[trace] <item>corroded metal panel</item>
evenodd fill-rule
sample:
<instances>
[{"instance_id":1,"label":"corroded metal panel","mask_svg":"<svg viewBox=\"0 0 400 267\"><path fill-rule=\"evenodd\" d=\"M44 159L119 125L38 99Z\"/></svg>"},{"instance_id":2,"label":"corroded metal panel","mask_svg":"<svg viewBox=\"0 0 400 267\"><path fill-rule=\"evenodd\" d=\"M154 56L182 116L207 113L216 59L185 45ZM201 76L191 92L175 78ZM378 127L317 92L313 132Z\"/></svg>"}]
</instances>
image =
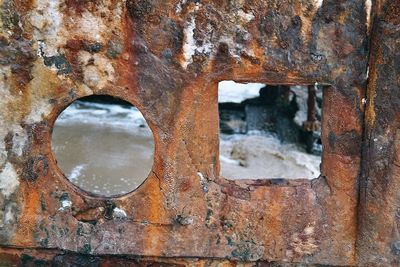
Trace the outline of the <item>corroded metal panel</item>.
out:
<instances>
[{"instance_id":1,"label":"corroded metal panel","mask_svg":"<svg viewBox=\"0 0 400 267\"><path fill-rule=\"evenodd\" d=\"M400 197L399 193L400 183L400 134L399 130L400 122L400 19L400 0L392 1L376 1L374 8L373 34L371 40L371 53L369 67L368 99L366 111L365 128L365 140L363 170L360 189L360 230L358 238L358 251L360 264L367 266L400 266Z\"/></svg>"},{"instance_id":2,"label":"corroded metal panel","mask_svg":"<svg viewBox=\"0 0 400 267\"><path fill-rule=\"evenodd\" d=\"M58 249L88 254L120 254L141 256L211 258L251 261L297 262L342 265L356 265L358 178L360 171L362 133L367 63L368 6L364 1L350 0L315 0L186 1L182 0L104 1L39 1L5 0L1 2L0 72L0 242L2 247ZM229 181L219 176L217 83L222 80L248 81L275 84L313 84L317 82L325 85L322 140L324 147L321 177L312 181L302 180L259 180ZM71 184L57 166L51 147L52 126L59 113L77 98L92 94L110 94L130 102L140 109L153 132L155 143L154 165L146 181L136 191L114 198L106 198L89 194ZM113 212L114 207L122 208L126 216Z\"/></svg>"}]
</instances>

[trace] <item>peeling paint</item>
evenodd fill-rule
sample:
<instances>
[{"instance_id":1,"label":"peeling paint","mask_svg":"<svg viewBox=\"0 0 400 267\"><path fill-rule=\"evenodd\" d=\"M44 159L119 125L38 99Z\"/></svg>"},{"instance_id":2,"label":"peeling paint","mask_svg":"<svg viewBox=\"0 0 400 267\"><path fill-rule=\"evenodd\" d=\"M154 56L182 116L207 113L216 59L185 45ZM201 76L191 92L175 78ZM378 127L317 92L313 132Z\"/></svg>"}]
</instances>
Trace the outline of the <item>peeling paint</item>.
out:
<instances>
[{"instance_id":1,"label":"peeling paint","mask_svg":"<svg viewBox=\"0 0 400 267\"><path fill-rule=\"evenodd\" d=\"M118 207L117 207L113 209L113 217L116 218L126 218L127 216L126 212L122 209Z\"/></svg>"},{"instance_id":2,"label":"peeling paint","mask_svg":"<svg viewBox=\"0 0 400 267\"><path fill-rule=\"evenodd\" d=\"M180 0L176 6L175 12L179 14L179 13L183 12L182 11L183 4L184 6L187 2L187 0Z\"/></svg>"},{"instance_id":3,"label":"peeling paint","mask_svg":"<svg viewBox=\"0 0 400 267\"><path fill-rule=\"evenodd\" d=\"M87 11L81 14L81 16L76 23L81 26L80 27L80 36L81 36L86 39L94 41L100 42L104 41L101 35L101 33L106 31L108 30L108 26L104 24L102 18L100 18Z\"/></svg>"},{"instance_id":4,"label":"peeling paint","mask_svg":"<svg viewBox=\"0 0 400 267\"><path fill-rule=\"evenodd\" d=\"M15 127L13 132L14 134L13 139L13 143L12 151L18 156L22 156L24 150L28 140L27 131L20 126L16 126L18 127Z\"/></svg>"},{"instance_id":5,"label":"peeling paint","mask_svg":"<svg viewBox=\"0 0 400 267\"><path fill-rule=\"evenodd\" d=\"M11 203L10 204L6 206L3 222L5 225L10 224L11 224L15 223L16 217L15 211L13 211L13 206L15 206L15 204Z\"/></svg>"},{"instance_id":6,"label":"peeling paint","mask_svg":"<svg viewBox=\"0 0 400 267\"><path fill-rule=\"evenodd\" d=\"M1 172L0 173L0 192L7 198L8 198L15 192L19 185L19 181L17 173L11 163L7 162L5 166Z\"/></svg>"},{"instance_id":7,"label":"peeling paint","mask_svg":"<svg viewBox=\"0 0 400 267\"><path fill-rule=\"evenodd\" d=\"M363 87L367 60L365 27L360 27L359 22L365 20L364 6L356 1L304 1L294 4L290 1L186 1L133 0L115 1L34 1L30 4L17 0L8 8L17 18L17 26L7 28L1 43L0 94L0 171L2 176L18 178L20 193L4 201L3 188L0 194L2 216L19 222L1 233L0 241L10 246L60 250L79 253L136 255L158 257L190 256L200 258L229 258L233 260L248 260L354 266L357 260L355 251L357 203L357 181L360 171L360 157L354 144L363 133L359 103L366 92ZM322 168L325 183L330 185L336 194L328 194L315 183L301 180L252 180L228 181L219 176L217 81L228 80L281 84L312 84L316 81L331 85L324 93L324 108L328 115L327 132L339 137L347 130L352 132L351 138L337 138L334 146L326 146ZM88 94L105 94L117 96L136 104L142 111L154 133L156 153L153 169L148 178L136 191L110 199L89 195L73 188L59 170L49 148L51 125L59 112L75 99ZM129 220L111 220L128 216ZM81 224L90 229L78 230ZM369 95L367 105L373 104ZM26 133L22 129L33 130Z\"/></svg>"},{"instance_id":8,"label":"peeling paint","mask_svg":"<svg viewBox=\"0 0 400 267\"><path fill-rule=\"evenodd\" d=\"M7 104L11 102L13 98L9 90L9 84L7 83L7 79L11 74L10 68L6 66L2 66L0 69L0 95L1 93L0 102L0 172L6 163L7 157L7 152L5 148L5 144L4 140L10 129L14 128L9 125L10 118L9 117Z\"/></svg>"},{"instance_id":9,"label":"peeling paint","mask_svg":"<svg viewBox=\"0 0 400 267\"><path fill-rule=\"evenodd\" d=\"M115 72L111 62L107 57L98 54L92 55L88 52L84 51L80 51L78 55L80 63L83 65L89 65L83 70L84 81L87 86L94 88L100 89L104 87L109 83L115 82L116 77Z\"/></svg>"},{"instance_id":10,"label":"peeling paint","mask_svg":"<svg viewBox=\"0 0 400 267\"><path fill-rule=\"evenodd\" d=\"M192 57L194 56L196 52L206 54L210 54L212 50L213 46L211 43L207 42L203 43L203 45L199 47L200 46L196 46L196 42L194 38L194 31L196 27L195 18L193 17L192 16L189 22L188 21L184 29L184 36L183 53L184 61L181 63L182 67L186 69L188 65L192 63L193 61Z\"/></svg>"},{"instance_id":11,"label":"peeling paint","mask_svg":"<svg viewBox=\"0 0 400 267\"><path fill-rule=\"evenodd\" d=\"M60 202L59 212L60 211L65 211L71 208L72 206L72 201L71 201L68 199L62 199Z\"/></svg>"},{"instance_id":12,"label":"peeling paint","mask_svg":"<svg viewBox=\"0 0 400 267\"><path fill-rule=\"evenodd\" d=\"M48 101L44 100L33 104L35 105L32 106L32 110L30 113L26 118L26 122L30 124L37 123L35 122L40 122L51 112L52 106Z\"/></svg>"},{"instance_id":13,"label":"peeling paint","mask_svg":"<svg viewBox=\"0 0 400 267\"><path fill-rule=\"evenodd\" d=\"M204 192L207 193L208 191L208 189L207 180L206 180L201 172L197 172L197 176L198 175L200 179L200 183L202 187Z\"/></svg>"},{"instance_id":14,"label":"peeling paint","mask_svg":"<svg viewBox=\"0 0 400 267\"><path fill-rule=\"evenodd\" d=\"M36 42L38 46L36 50L41 54L45 54L47 56L54 56L58 54L58 48L63 41L60 35L61 31L63 17L63 13L61 13L59 8L62 1L56 0L51 1L36 1L36 8L34 9L27 15L29 23L33 26L33 31L34 35L33 38Z\"/></svg>"},{"instance_id":15,"label":"peeling paint","mask_svg":"<svg viewBox=\"0 0 400 267\"><path fill-rule=\"evenodd\" d=\"M72 37L82 39L98 42L104 44L108 41L105 37L113 35L112 33L119 30L121 26L119 22L123 19L123 6L125 5L125 1L120 1L116 2L110 1L105 1L97 4L96 12L85 10L72 19L63 19L66 27L63 32L63 36L70 38ZM107 16L103 15L107 12Z\"/></svg>"},{"instance_id":16,"label":"peeling paint","mask_svg":"<svg viewBox=\"0 0 400 267\"><path fill-rule=\"evenodd\" d=\"M247 22L246 23L251 21L255 18L253 14L251 13L246 13L241 9L240 9L237 14L245 21L243 22Z\"/></svg>"}]
</instances>

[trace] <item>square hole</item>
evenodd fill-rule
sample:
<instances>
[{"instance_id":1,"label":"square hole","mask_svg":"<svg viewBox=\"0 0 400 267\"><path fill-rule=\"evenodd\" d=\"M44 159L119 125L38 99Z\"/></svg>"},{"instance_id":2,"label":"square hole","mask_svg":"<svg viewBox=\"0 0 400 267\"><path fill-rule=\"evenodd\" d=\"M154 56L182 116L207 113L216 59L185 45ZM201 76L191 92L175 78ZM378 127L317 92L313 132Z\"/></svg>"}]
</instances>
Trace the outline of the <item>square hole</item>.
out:
<instances>
[{"instance_id":1,"label":"square hole","mask_svg":"<svg viewBox=\"0 0 400 267\"><path fill-rule=\"evenodd\" d=\"M218 86L218 100L220 135L220 175L228 179L266 179L271 178L300 179L310 179L317 178L320 174L320 168L322 151L321 134L322 102L323 88L317 85L304 86L300 85L295 86L281 85L267 85L259 83L237 83L233 81L221 81Z\"/></svg>"}]
</instances>

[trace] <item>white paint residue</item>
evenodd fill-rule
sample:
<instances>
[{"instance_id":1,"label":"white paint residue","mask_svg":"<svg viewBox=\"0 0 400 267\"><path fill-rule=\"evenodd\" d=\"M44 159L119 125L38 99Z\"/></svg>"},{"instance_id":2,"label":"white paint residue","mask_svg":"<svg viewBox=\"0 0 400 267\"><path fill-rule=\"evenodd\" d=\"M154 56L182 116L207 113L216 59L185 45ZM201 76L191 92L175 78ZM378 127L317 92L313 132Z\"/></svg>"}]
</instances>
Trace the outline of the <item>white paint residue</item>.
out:
<instances>
[{"instance_id":1,"label":"white paint residue","mask_svg":"<svg viewBox=\"0 0 400 267\"><path fill-rule=\"evenodd\" d=\"M4 224L10 224L14 222L15 220L15 213L13 212L12 205L8 205L6 208L5 214L4 217Z\"/></svg>"},{"instance_id":2,"label":"white paint residue","mask_svg":"<svg viewBox=\"0 0 400 267\"><path fill-rule=\"evenodd\" d=\"M205 54L212 57L211 53L213 52L214 44L225 43L229 46L229 53L239 62L241 59L240 53L244 50L249 54L251 52L246 46L235 41L236 34L240 33L241 38L245 41L249 41L253 36L241 25L252 21L255 17L252 12L246 13L241 9L226 18L231 25L232 26L225 26L228 28L222 36L213 35L213 28L211 24L208 24L206 30L207 34L205 40L203 40L201 45L196 44L196 41L194 37L194 32L196 28L196 23L194 15L195 12L201 8L201 4L197 3L191 11L192 13L190 18L186 23L184 30L183 58L181 65L185 70L193 61L192 57L197 53ZM181 10L178 4L177 11Z\"/></svg>"},{"instance_id":3,"label":"white paint residue","mask_svg":"<svg viewBox=\"0 0 400 267\"><path fill-rule=\"evenodd\" d=\"M56 0L51 0L53 1L48 1L49 5L49 8L47 9L47 13L44 13L46 17L50 18L51 22L52 22L51 25L56 28L59 28L62 22L63 14L59 11L60 1ZM41 2L43 1L38 1Z\"/></svg>"},{"instance_id":4,"label":"white paint residue","mask_svg":"<svg viewBox=\"0 0 400 267\"><path fill-rule=\"evenodd\" d=\"M206 180L201 172L197 172L197 176L198 175L200 179L200 183L203 188L203 191L207 193L208 191L207 181Z\"/></svg>"},{"instance_id":5,"label":"white paint residue","mask_svg":"<svg viewBox=\"0 0 400 267\"><path fill-rule=\"evenodd\" d=\"M188 64L192 62L192 57L194 54L196 49L194 37L193 38L195 26L195 20L193 16L190 21L188 23L184 30L184 36L185 42L183 46L183 55L185 60L182 64L182 67L186 69L188 65Z\"/></svg>"},{"instance_id":6,"label":"white paint residue","mask_svg":"<svg viewBox=\"0 0 400 267\"><path fill-rule=\"evenodd\" d=\"M87 12L82 13L82 15L77 23L77 25L79 25L81 35L90 40L101 42L102 37L101 37L100 33L105 32L109 29L108 28L104 23L102 19L96 16L94 16L91 12L85 11Z\"/></svg>"},{"instance_id":7,"label":"white paint residue","mask_svg":"<svg viewBox=\"0 0 400 267\"><path fill-rule=\"evenodd\" d=\"M4 139L10 130L10 126L5 123L9 120L6 118L12 115L8 112L9 104L14 98L10 93L9 87L10 85L10 79L6 79L11 76L11 70L10 66L2 66L0 69L0 93L2 97L0 99L0 171L4 166L6 162L7 156L7 152L5 146Z\"/></svg>"},{"instance_id":8,"label":"white paint residue","mask_svg":"<svg viewBox=\"0 0 400 267\"><path fill-rule=\"evenodd\" d=\"M82 164L75 166L71 171L70 176L69 174L68 179L73 182L75 182L80 176L82 171L86 168L87 164Z\"/></svg>"},{"instance_id":9,"label":"white paint residue","mask_svg":"<svg viewBox=\"0 0 400 267\"><path fill-rule=\"evenodd\" d=\"M7 162L5 166L0 174L0 190L3 195L8 198L12 193L14 193L17 188L19 184L19 182L17 174L12 164L8 162Z\"/></svg>"},{"instance_id":10,"label":"white paint residue","mask_svg":"<svg viewBox=\"0 0 400 267\"><path fill-rule=\"evenodd\" d=\"M90 62L92 63L85 68L83 73L84 77L84 81L87 86L92 87L98 87L96 88L101 89L105 86L110 82L113 82L115 78L115 74L114 69L109 59L104 56L97 54L93 56L88 52L82 50L78 55L78 59L82 65L86 65Z\"/></svg>"},{"instance_id":11,"label":"white paint residue","mask_svg":"<svg viewBox=\"0 0 400 267\"><path fill-rule=\"evenodd\" d=\"M118 30L119 25L123 12L124 1L121 1L116 4L105 0L102 4L98 4L96 12L90 12L86 11L81 14L70 17L65 17L61 11L64 1L58 0L52 0L50 1L36 1L36 7L27 16L28 23L33 26L33 40L37 45L36 49L38 54L49 56L54 56L58 54L69 38L80 37L90 41L96 41L102 43L106 43L105 36L109 36L114 31ZM41 47L38 42L42 42L47 45ZM110 17L114 19L111 23L109 20ZM101 16L107 12L108 16Z\"/></svg>"},{"instance_id":12,"label":"white paint residue","mask_svg":"<svg viewBox=\"0 0 400 267\"><path fill-rule=\"evenodd\" d=\"M47 56L53 56L58 54L57 48L62 40L60 37L60 30L62 23L63 18L63 14L59 11L60 1L53 0L51 1L37 1L37 6L29 15L29 20L30 24L34 27L34 34L33 39L44 44L45 43L48 45L42 46L38 42L38 55L43 53Z\"/></svg>"},{"instance_id":13,"label":"white paint residue","mask_svg":"<svg viewBox=\"0 0 400 267\"><path fill-rule=\"evenodd\" d=\"M42 57L44 56L44 52L46 48L46 44L42 41L38 41L37 43L38 47L37 54L38 57Z\"/></svg>"},{"instance_id":14,"label":"white paint residue","mask_svg":"<svg viewBox=\"0 0 400 267\"><path fill-rule=\"evenodd\" d=\"M28 140L27 134L25 130L20 126L18 126L15 130L14 128L13 145L13 149L12 147L13 152L17 154L18 156L22 156L23 150Z\"/></svg>"},{"instance_id":15,"label":"white paint residue","mask_svg":"<svg viewBox=\"0 0 400 267\"><path fill-rule=\"evenodd\" d=\"M28 123L33 124L39 122L41 122L43 119L45 117L51 112L52 106L50 103L48 103L47 99L43 99L37 103L32 103L31 110L30 114L27 116L26 121Z\"/></svg>"},{"instance_id":16,"label":"white paint residue","mask_svg":"<svg viewBox=\"0 0 400 267\"><path fill-rule=\"evenodd\" d=\"M60 211L64 211L72 207L72 202L68 199L63 199L65 200L60 201L60 207L59 209Z\"/></svg>"},{"instance_id":17,"label":"white paint residue","mask_svg":"<svg viewBox=\"0 0 400 267\"><path fill-rule=\"evenodd\" d=\"M176 9L176 13L181 13L182 11L182 6L186 4L187 0L182 0L177 4Z\"/></svg>"},{"instance_id":18,"label":"white paint residue","mask_svg":"<svg viewBox=\"0 0 400 267\"><path fill-rule=\"evenodd\" d=\"M318 9L322 6L323 2L323 0L315 0L315 4L317 9Z\"/></svg>"},{"instance_id":19,"label":"white paint residue","mask_svg":"<svg viewBox=\"0 0 400 267\"><path fill-rule=\"evenodd\" d=\"M204 183L205 181L205 179L202 173L201 172L197 172L197 174L199 177L201 182Z\"/></svg>"},{"instance_id":20,"label":"white paint residue","mask_svg":"<svg viewBox=\"0 0 400 267\"><path fill-rule=\"evenodd\" d=\"M84 78L83 80L87 86L95 88L96 87L102 88L105 84L101 74L96 66L91 65L86 67L85 68L83 72Z\"/></svg>"},{"instance_id":21,"label":"white paint residue","mask_svg":"<svg viewBox=\"0 0 400 267\"><path fill-rule=\"evenodd\" d=\"M365 3L366 17L368 31L370 28L371 13L372 1L372 0L366 0Z\"/></svg>"},{"instance_id":22,"label":"white paint residue","mask_svg":"<svg viewBox=\"0 0 400 267\"><path fill-rule=\"evenodd\" d=\"M251 13L245 13L241 8L238 12L238 14L245 22L249 22L254 19L254 15Z\"/></svg>"},{"instance_id":23,"label":"white paint residue","mask_svg":"<svg viewBox=\"0 0 400 267\"><path fill-rule=\"evenodd\" d=\"M192 57L196 52L201 53L207 54L211 53L211 51L213 47L211 43L212 42L204 42L202 46L196 46L196 42L194 38L194 30L196 27L195 18L191 16L191 19L187 24L184 30L184 39L185 41L183 47L183 52L184 62L181 63L182 67L186 69L189 64L193 62Z\"/></svg>"},{"instance_id":24,"label":"white paint residue","mask_svg":"<svg viewBox=\"0 0 400 267\"><path fill-rule=\"evenodd\" d=\"M117 207L113 209L113 216L117 218L123 218L127 217L127 215L125 211L124 210Z\"/></svg>"},{"instance_id":25,"label":"white paint residue","mask_svg":"<svg viewBox=\"0 0 400 267\"><path fill-rule=\"evenodd\" d=\"M0 171L2 167L5 163L7 158L7 151L6 153L4 142L1 142L0 145Z\"/></svg>"}]
</instances>

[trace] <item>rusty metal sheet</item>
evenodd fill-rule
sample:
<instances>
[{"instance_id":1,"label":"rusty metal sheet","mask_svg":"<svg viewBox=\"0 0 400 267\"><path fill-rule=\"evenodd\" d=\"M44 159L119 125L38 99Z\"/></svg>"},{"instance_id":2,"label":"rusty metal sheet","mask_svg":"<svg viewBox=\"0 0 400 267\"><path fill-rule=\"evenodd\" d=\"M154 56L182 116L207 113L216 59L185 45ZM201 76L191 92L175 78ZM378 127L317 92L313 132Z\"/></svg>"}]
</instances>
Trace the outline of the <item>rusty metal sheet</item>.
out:
<instances>
[{"instance_id":1,"label":"rusty metal sheet","mask_svg":"<svg viewBox=\"0 0 400 267\"><path fill-rule=\"evenodd\" d=\"M363 156L364 160L362 178L360 182L360 229L358 239L358 251L360 264L364 266L400 266L400 200L399 196L400 180L399 160L400 152L399 112L400 106L400 0L392 1L376 1L374 8L373 33L371 40L371 53L369 67L368 99L367 103L365 125L365 146Z\"/></svg>"},{"instance_id":2,"label":"rusty metal sheet","mask_svg":"<svg viewBox=\"0 0 400 267\"><path fill-rule=\"evenodd\" d=\"M54 249L90 254L209 258L254 261L294 262L345 265L356 265L358 178L360 171L362 131L366 82L368 27L366 2L353 0L313 0L187 1L181 0L105 1L52 1L2 0L0 10L1 25L0 40L0 242L2 248ZM300 180L265 180L229 181L219 176L217 83L222 80L248 81L275 84L313 84L317 82L325 85L322 141L324 146L321 177L312 181ZM153 168L144 184L129 194L112 198L105 198L84 192L70 183L57 166L50 144L53 124L59 113L77 98L93 94L110 94L130 102L140 109L153 132L155 143L155 155ZM123 210L126 215L114 213L113 206Z\"/></svg>"}]
</instances>

